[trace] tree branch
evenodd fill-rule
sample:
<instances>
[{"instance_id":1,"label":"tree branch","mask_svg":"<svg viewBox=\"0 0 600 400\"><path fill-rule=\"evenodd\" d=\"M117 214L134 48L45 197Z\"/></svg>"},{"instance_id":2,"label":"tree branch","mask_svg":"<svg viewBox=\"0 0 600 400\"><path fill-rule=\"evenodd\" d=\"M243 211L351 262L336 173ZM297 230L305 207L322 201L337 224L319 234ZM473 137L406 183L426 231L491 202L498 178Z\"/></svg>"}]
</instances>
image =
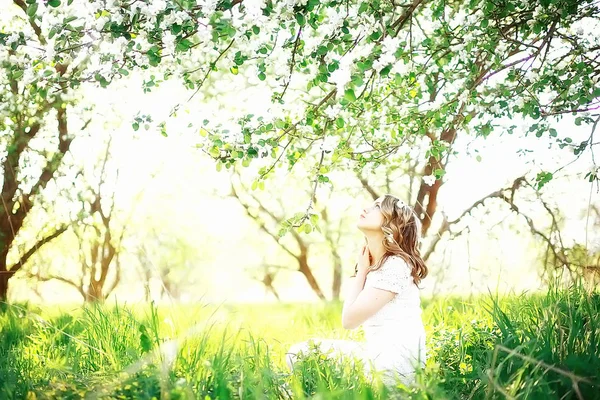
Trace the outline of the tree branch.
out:
<instances>
[{"instance_id":1,"label":"tree branch","mask_svg":"<svg viewBox=\"0 0 600 400\"><path fill-rule=\"evenodd\" d=\"M28 251L24 253L22 257L11 267L9 272L13 274L22 268L33 254L35 254L42 246L56 238L66 231L70 227L68 226L61 227L50 235L43 238L33 245Z\"/></svg>"}]
</instances>

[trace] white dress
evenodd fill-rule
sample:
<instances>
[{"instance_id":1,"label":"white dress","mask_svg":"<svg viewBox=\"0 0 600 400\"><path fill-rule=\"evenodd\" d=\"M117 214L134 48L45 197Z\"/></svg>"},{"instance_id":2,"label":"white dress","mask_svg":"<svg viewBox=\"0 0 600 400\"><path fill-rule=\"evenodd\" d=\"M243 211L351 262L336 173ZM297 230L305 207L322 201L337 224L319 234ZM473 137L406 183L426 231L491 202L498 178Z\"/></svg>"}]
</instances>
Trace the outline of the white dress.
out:
<instances>
[{"instance_id":1,"label":"white dress","mask_svg":"<svg viewBox=\"0 0 600 400\"><path fill-rule=\"evenodd\" d=\"M292 369L298 353L308 349L310 341L317 342L321 351L336 355L349 355L363 360L366 372L371 371L371 366L383 373L383 381L387 384L393 384L397 376L405 384L413 383L416 365L424 366L426 360L425 345L425 332L421 316L420 296L418 287L414 284L409 265L400 256L390 256L379 269L368 273L365 282L365 287L373 287L396 293L395 297L375 314L365 321L362 325L366 342L359 342L347 340L323 339L315 338L293 345L287 353L287 364Z\"/></svg>"}]
</instances>

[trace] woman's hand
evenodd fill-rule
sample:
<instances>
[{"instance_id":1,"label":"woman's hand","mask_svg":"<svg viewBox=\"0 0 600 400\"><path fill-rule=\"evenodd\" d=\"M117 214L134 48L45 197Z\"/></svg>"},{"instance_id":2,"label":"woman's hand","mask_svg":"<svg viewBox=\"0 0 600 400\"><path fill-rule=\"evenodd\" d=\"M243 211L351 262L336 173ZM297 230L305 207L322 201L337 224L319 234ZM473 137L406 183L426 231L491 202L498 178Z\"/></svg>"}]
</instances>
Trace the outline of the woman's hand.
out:
<instances>
[{"instance_id":1,"label":"woman's hand","mask_svg":"<svg viewBox=\"0 0 600 400\"><path fill-rule=\"evenodd\" d=\"M359 253L357 260L358 267L357 270L357 274L362 274L364 277L369 272L371 265L372 258L369 249L367 245L363 245Z\"/></svg>"}]
</instances>

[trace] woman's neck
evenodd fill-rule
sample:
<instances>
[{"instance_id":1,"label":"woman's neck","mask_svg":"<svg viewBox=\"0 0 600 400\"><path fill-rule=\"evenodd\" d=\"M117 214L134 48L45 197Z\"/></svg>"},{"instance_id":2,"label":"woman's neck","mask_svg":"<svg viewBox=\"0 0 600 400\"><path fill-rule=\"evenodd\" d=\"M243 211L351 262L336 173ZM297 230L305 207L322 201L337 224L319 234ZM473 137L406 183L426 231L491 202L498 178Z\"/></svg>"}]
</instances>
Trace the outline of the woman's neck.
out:
<instances>
[{"instance_id":1,"label":"woman's neck","mask_svg":"<svg viewBox=\"0 0 600 400\"><path fill-rule=\"evenodd\" d=\"M379 234L378 232L373 234L367 234L366 237L369 250L373 261L372 265L374 265L385 255L386 251L383 242L384 237L383 233Z\"/></svg>"}]
</instances>

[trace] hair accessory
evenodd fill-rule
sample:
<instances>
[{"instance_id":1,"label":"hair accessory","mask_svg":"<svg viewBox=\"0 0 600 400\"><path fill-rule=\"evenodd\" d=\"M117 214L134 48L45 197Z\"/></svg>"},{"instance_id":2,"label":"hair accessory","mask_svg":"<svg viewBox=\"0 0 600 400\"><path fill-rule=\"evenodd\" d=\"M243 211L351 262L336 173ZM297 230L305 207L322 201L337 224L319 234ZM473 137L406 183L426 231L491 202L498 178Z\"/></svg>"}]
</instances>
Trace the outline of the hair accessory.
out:
<instances>
[{"instance_id":1,"label":"hair accessory","mask_svg":"<svg viewBox=\"0 0 600 400\"><path fill-rule=\"evenodd\" d=\"M397 199L397 201L396 205L400 208L404 207L405 205L406 207L406 203L403 201L399 199Z\"/></svg>"}]
</instances>

